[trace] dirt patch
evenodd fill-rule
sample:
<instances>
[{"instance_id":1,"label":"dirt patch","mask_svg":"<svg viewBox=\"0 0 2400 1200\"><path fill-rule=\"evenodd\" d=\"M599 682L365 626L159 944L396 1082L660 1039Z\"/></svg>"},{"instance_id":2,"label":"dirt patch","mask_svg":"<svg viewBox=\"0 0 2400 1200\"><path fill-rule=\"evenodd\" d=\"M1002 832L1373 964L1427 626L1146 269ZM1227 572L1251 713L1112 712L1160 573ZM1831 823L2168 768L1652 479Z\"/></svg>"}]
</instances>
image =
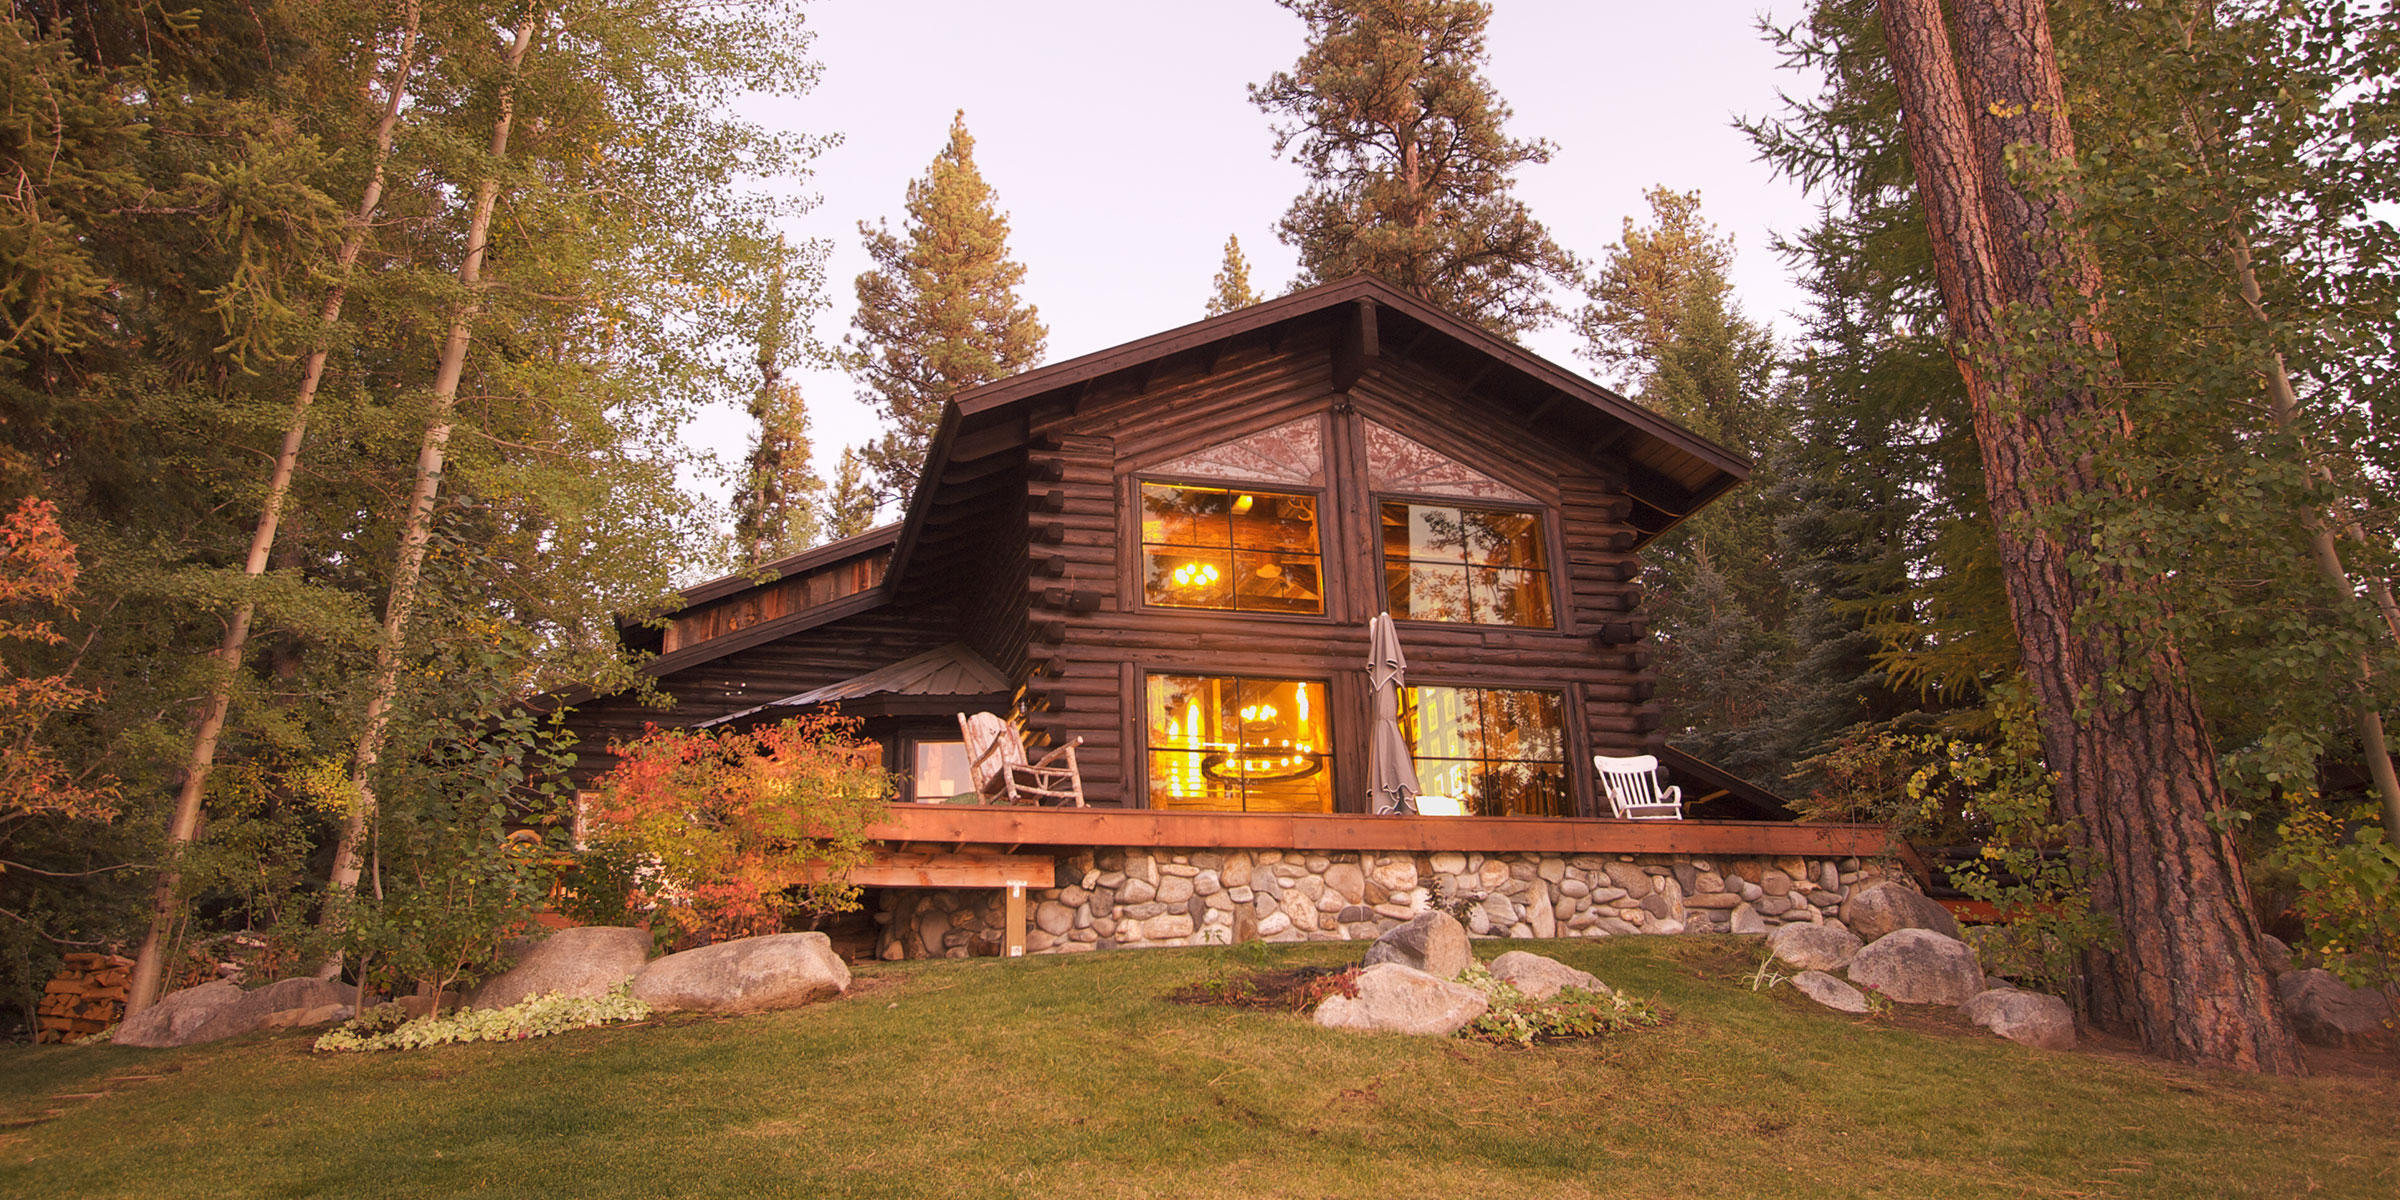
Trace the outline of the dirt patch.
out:
<instances>
[{"instance_id":1,"label":"dirt patch","mask_svg":"<svg viewBox=\"0 0 2400 1200\"><path fill-rule=\"evenodd\" d=\"M1262 1011L1309 1011L1326 998L1335 994L1356 995L1357 968L1342 966L1307 966L1291 968L1215 975L1180 987L1166 996L1171 1001L1184 1004L1231 1007Z\"/></svg>"}]
</instances>

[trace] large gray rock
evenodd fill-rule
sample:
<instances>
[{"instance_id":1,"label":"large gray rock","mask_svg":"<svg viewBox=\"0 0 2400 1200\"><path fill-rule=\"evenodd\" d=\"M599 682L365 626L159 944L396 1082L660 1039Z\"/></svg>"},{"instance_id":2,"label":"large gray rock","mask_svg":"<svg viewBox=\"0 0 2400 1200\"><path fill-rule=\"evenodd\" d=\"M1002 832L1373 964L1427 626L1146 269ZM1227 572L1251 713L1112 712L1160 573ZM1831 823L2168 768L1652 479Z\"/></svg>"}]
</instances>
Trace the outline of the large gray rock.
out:
<instances>
[{"instance_id":1,"label":"large gray rock","mask_svg":"<svg viewBox=\"0 0 2400 1200\"><path fill-rule=\"evenodd\" d=\"M2073 1050L2076 1038L2072 1013L2065 1001L2057 997L2004 986L1978 993L1960 1009L1968 1020L2010 1040L2044 1049Z\"/></svg>"},{"instance_id":2,"label":"large gray rock","mask_svg":"<svg viewBox=\"0 0 2400 1200\"><path fill-rule=\"evenodd\" d=\"M1474 962L1466 928L1446 912L1432 911L1421 914L1379 936L1368 949L1363 962L1369 966L1390 963L1406 966L1444 980L1454 979Z\"/></svg>"},{"instance_id":3,"label":"large gray rock","mask_svg":"<svg viewBox=\"0 0 2400 1200\"><path fill-rule=\"evenodd\" d=\"M552 993L581 998L600 998L633 977L648 959L653 935L642 929L600 926L567 928L528 946L518 955L514 966L475 989L468 1003L472 1008L501 1008L529 998Z\"/></svg>"},{"instance_id":4,"label":"large gray rock","mask_svg":"<svg viewBox=\"0 0 2400 1200\"><path fill-rule=\"evenodd\" d=\"M1313 1017L1321 1027L1341 1030L1449 1036L1487 1012L1489 1000L1476 988L1445 980L1395 961L1368 965L1357 977L1358 997L1333 996L1320 1003Z\"/></svg>"},{"instance_id":5,"label":"large gray rock","mask_svg":"<svg viewBox=\"0 0 2400 1200\"><path fill-rule=\"evenodd\" d=\"M666 956L649 962L633 979L630 994L658 1011L750 1012L798 1006L843 994L851 982L848 967L832 950L828 936L820 931L771 935L735 940Z\"/></svg>"},{"instance_id":6,"label":"large gray rock","mask_svg":"<svg viewBox=\"0 0 2400 1200\"><path fill-rule=\"evenodd\" d=\"M1953 939L1962 939L1962 932L1957 922L1943 906L1902 884L1887 880L1856 890L1843 905L1839 916L1845 926L1864 942L1871 944L1892 933L1904 929L1928 930Z\"/></svg>"},{"instance_id":7,"label":"large gray rock","mask_svg":"<svg viewBox=\"0 0 2400 1200\"><path fill-rule=\"evenodd\" d=\"M1881 937L1858 951L1847 969L1851 983L1871 987L1897 1003L1961 1006L1985 989L1983 975L1972 949L1963 941L1924 929L1908 928Z\"/></svg>"},{"instance_id":8,"label":"large gray rock","mask_svg":"<svg viewBox=\"0 0 2400 1200\"><path fill-rule=\"evenodd\" d=\"M2261 954L2269 971L2278 976L2288 973L2296 968L2295 955L2290 946L2275 936L2262 934L2259 944Z\"/></svg>"},{"instance_id":9,"label":"large gray rock","mask_svg":"<svg viewBox=\"0 0 2400 1200\"><path fill-rule=\"evenodd\" d=\"M1863 946L1862 939L1844 929L1810 924L1788 924L1779 927L1768 935L1767 944L1778 959L1806 971L1831 972L1846 966Z\"/></svg>"},{"instance_id":10,"label":"large gray rock","mask_svg":"<svg viewBox=\"0 0 2400 1200\"><path fill-rule=\"evenodd\" d=\"M1863 1014L1869 1011L1869 1006L1863 993L1837 977L1818 970L1809 970L1792 977L1790 982L1796 990L1819 1004L1846 1013Z\"/></svg>"},{"instance_id":11,"label":"large gray rock","mask_svg":"<svg viewBox=\"0 0 2400 1200\"><path fill-rule=\"evenodd\" d=\"M168 1047L201 1044L269 1028L284 1028L339 1019L355 998L356 988L326 980L297 977L246 992L231 982L221 980L172 993L124 1022L112 1039L113 1044L140 1047Z\"/></svg>"},{"instance_id":12,"label":"large gray rock","mask_svg":"<svg viewBox=\"0 0 2400 1200\"><path fill-rule=\"evenodd\" d=\"M1509 951L1494 959L1488 968L1494 977L1515 987L1520 993L1533 1000L1549 1000L1566 988L1575 988L1594 993L1606 993L1611 989L1595 976L1547 957L1523 951Z\"/></svg>"},{"instance_id":13,"label":"large gray rock","mask_svg":"<svg viewBox=\"0 0 2400 1200\"><path fill-rule=\"evenodd\" d=\"M2319 1045L2345 1045L2380 1036L2388 1030L2384 1023L2393 1014L2391 1000L2375 989L2351 988L2326 969L2314 968L2290 971L2276 979L2279 995L2300 1039Z\"/></svg>"}]
</instances>

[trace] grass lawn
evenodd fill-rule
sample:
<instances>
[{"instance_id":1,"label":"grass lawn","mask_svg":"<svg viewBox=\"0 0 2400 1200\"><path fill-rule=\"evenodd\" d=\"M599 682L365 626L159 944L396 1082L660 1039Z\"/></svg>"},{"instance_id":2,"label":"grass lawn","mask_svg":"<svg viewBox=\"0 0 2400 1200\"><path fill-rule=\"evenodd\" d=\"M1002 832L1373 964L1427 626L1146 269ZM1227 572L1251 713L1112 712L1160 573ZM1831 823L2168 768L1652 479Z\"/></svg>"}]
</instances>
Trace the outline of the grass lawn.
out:
<instances>
[{"instance_id":1,"label":"grass lawn","mask_svg":"<svg viewBox=\"0 0 2400 1200\"><path fill-rule=\"evenodd\" d=\"M1786 988L1755 994L1741 982L1757 950L1728 940L1622 938L1532 946L1666 1005L1669 1026L1601 1041L1527 1050L1454 1041L1327 1033L1293 1015L1171 1004L1164 994L1238 961L1221 949L892 964L861 968L852 996L827 1006L739 1019L672 1019L535 1040L372 1055L311 1055L308 1034L270 1034L181 1051L67 1047L0 1047L0 1120L59 1116L0 1130L0 1197L806 1196L935 1197L1381 1197L2150 1196L2400 1196L2400 1085L2389 1070L2283 1082L2168 1067L2109 1052L2041 1053L1987 1036L1942 1013L1856 1019L1816 1007ZM1275 966L1339 962L1360 948L1308 943L1275 948Z\"/></svg>"}]
</instances>

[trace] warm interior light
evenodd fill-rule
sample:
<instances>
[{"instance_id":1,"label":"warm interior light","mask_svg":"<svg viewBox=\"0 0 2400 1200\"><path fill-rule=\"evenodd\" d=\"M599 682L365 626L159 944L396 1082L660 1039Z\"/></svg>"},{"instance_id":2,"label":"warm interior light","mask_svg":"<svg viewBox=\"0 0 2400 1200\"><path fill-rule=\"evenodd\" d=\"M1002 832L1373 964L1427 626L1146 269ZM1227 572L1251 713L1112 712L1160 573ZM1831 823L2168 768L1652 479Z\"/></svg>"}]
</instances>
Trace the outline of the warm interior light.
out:
<instances>
[{"instance_id":1,"label":"warm interior light","mask_svg":"<svg viewBox=\"0 0 2400 1200\"><path fill-rule=\"evenodd\" d=\"M1261 579L1271 579L1278 578L1282 573L1279 565L1271 562L1257 567L1254 574Z\"/></svg>"},{"instance_id":2,"label":"warm interior light","mask_svg":"<svg viewBox=\"0 0 2400 1200\"><path fill-rule=\"evenodd\" d=\"M1273 722L1279 711L1270 704L1261 703L1256 705L1246 706L1241 709L1241 717L1245 723L1264 723Z\"/></svg>"},{"instance_id":3,"label":"warm interior light","mask_svg":"<svg viewBox=\"0 0 2400 1200\"><path fill-rule=\"evenodd\" d=\"M1220 573L1212 564L1201 562L1191 562L1178 567L1171 573L1170 577L1175 586L1184 587L1204 586L1215 583L1220 577Z\"/></svg>"},{"instance_id":4,"label":"warm interior light","mask_svg":"<svg viewBox=\"0 0 2400 1200\"><path fill-rule=\"evenodd\" d=\"M1297 683L1295 687L1297 710L1297 720L1302 726L1306 725L1309 719L1308 685L1304 683Z\"/></svg>"},{"instance_id":5,"label":"warm interior light","mask_svg":"<svg viewBox=\"0 0 2400 1200\"><path fill-rule=\"evenodd\" d=\"M1256 500L1252 495L1242 494L1237 497L1232 505L1231 511L1235 516L1245 515L1251 510Z\"/></svg>"}]
</instances>

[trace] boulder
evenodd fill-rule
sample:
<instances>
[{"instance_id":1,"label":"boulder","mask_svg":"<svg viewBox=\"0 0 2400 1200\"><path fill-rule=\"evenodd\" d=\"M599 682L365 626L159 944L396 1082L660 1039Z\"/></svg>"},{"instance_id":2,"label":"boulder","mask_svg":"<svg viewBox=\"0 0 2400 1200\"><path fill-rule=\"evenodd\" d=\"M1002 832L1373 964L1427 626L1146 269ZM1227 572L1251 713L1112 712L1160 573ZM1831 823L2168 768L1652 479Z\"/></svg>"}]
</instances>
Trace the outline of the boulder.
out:
<instances>
[{"instance_id":1,"label":"boulder","mask_svg":"<svg viewBox=\"0 0 2400 1200\"><path fill-rule=\"evenodd\" d=\"M650 960L633 979L631 994L660 1012L691 1011L741 1013L799 1006L845 993L850 983L849 969L833 951L826 933L809 932L770 935L734 940Z\"/></svg>"},{"instance_id":2,"label":"boulder","mask_svg":"<svg viewBox=\"0 0 2400 1200\"><path fill-rule=\"evenodd\" d=\"M1796 990L1821 1005L1846 1013L1863 1014L1870 1010L1865 997L1860 991L1836 977L1819 970L1808 970L1793 977L1789 981Z\"/></svg>"},{"instance_id":3,"label":"boulder","mask_svg":"<svg viewBox=\"0 0 2400 1200\"><path fill-rule=\"evenodd\" d=\"M1849 964L1848 977L1853 984L1872 987L1896 1003L1962 1005L1984 990L1984 977L1972 949L1961 940L1917 927L1893 932L1861 948Z\"/></svg>"},{"instance_id":4,"label":"boulder","mask_svg":"<svg viewBox=\"0 0 2400 1200\"><path fill-rule=\"evenodd\" d=\"M2276 979L2278 993L2299 1037L2305 1042L2322 1045L2346 1045L2382 1036L2387 1030L2384 1023L2394 1012L2389 998L2376 989L2351 988L2325 968L2292 970Z\"/></svg>"},{"instance_id":5,"label":"boulder","mask_svg":"<svg viewBox=\"0 0 2400 1200\"><path fill-rule=\"evenodd\" d=\"M467 1006L475 1008L503 1008L532 997L553 993L582 998L601 998L633 977L648 959L653 940L649 931L624 927L586 926L565 929L525 947L516 957L516 965L473 990Z\"/></svg>"},{"instance_id":6,"label":"boulder","mask_svg":"<svg viewBox=\"0 0 2400 1200\"><path fill-rule=\"evenodd\" d=\"M1729 932L1742 936L1758 936L1767 934L1769 929L1762 915L1749 903L1737 901L1729 916Z\"/></svg>"},{"instance_id":7,"label":"boulder","mask_svg":"<svg viewBox=\"0 0 2400 1200\"><path fill-rule=\"evenodd\" d=\"M1978 993L1962 1006L1962 1014L1970 1021L2012 1041L2048 1050L2072 1050L2076 1042L2073 1015L2063 998L2003 986Z\"/></svg>"},{"instance_id":8,"label":"boulder","mask_svg":"<svg viewBox=\"0 0 2400 1200\"><path fill-rule=\"evenodd\" d=\"M1779 960L1807 971L1829 972L1839 970L1848 964L1863 946L1861 939L1846 930L1811 924L1785 924L1768 935L1767 944Z\"/></svg>"},{"instance_id":9,"label":"boulder","mask_svg":"<svg viewBox=\"0 0 2400 1200\"><path fill-rule=\"evenodd\" d=\"M1465 927L1446 912L1430 911L1413 918L1376 938L1365 955L1364 963L1369 966L1388 963L1403 965L1444 980L1454 979L1474 962Z\"/></svg>"},{"instance_id":10,"label":"boulder","mask_svg":"<svg viewBox=\"0 0 2400 1200\"><path fill-rule=\"evenodd\" d=\"M1494 958L1489 968L1493 977L1509 984L1531 1000L1548 1000L1567 987L1596 993L1607 993L1608 986L1589 973L1568 966L1553 959L1523 951L1511 951Z\"/></svg>"},{"instance_id":11,"label":"boulder","mask_svg":"<svg viewBox=\"0 0 2400 1200\"><path fill-rule=\"evenodd\" d=\"M201 1044L269 1028L285 1028L340 1019L334 1014L354 1002L357 989L328 980L297 977L246 992L231 982L221 980L172 993L123 1023L112 1039L114 1044L141 1047L168 1047Z\"/></svg>"},{"instance_id":12,"label":"boulder","mask_svg":"<svg viewBox=\"0 0 2400 1200\"><path fill-rule=\"evenodd\" d=\"M2289 945L2275 936L2262 934L2260 940L2260 952L2269 971L2278 976L2288 973L2296 967L2294 952Z\"/></svg>"},{"instance_id":13,"label":"boulder","mask_svg":"<svg viewBox=\"0 0 2400 1200\"><path fill-rule=\"evenodd\" d=\"M1487 1012L1488 1000L1479 989L1452 982L1394 961L1384 961L1367 967L1357 975L1357 997L1333 996L1320 1003L1313 1017L1321 1027L1343 1030L1449 1036Z\"/></svg>"},{"instance_id":14,"label":"boulder","mask_svg":"<svg viewBox=\"0 0 2400 1200\"><path fill-rule=\"evenodd\" d=\"M1942 905L1894 881L1884 881L1856 890L1841 907L1840 918L1845 926L1866 943L1872 943L1893 932L1904 929L1923 929L1954 939L1961 939L1963 935L1958 923Z\"/></svg>"}]
</instances>

